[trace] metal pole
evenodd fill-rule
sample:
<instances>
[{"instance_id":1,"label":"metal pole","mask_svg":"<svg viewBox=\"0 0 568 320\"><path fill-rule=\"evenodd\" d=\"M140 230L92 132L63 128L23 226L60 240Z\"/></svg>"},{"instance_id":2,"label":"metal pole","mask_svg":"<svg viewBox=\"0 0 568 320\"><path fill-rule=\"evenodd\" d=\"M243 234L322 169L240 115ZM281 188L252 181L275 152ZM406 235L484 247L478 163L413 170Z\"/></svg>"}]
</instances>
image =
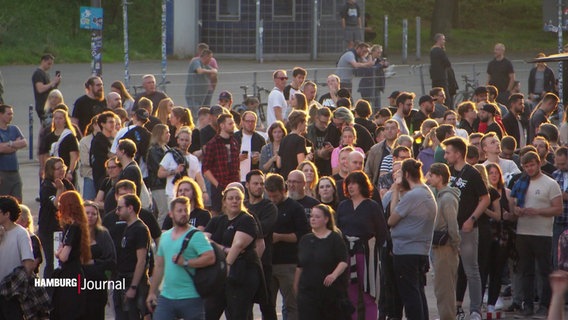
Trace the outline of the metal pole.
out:
<instances>
[{"instance_id":1,"label":"metal pole","mask_svg":"<svg viewBox=\"0 0 568 320\"><path fill-rule=\"evenodd\" d=\"M383 52L387 52L388 48L388 15L385 15L384 18L384 39Z\"/></svg>"},{"instance_id":2,"label":"metal pole","mask_svg":"<svg viewBox=\"0 0 568 320\"><path fill-rule=\"evenodd\" d=\"M424 79L423 64L420 64L419 67L420 81L421 83L422 95L425 95L425 83Z\"/></svg>"},{"instance_id":3,"label":"metal pole","mask_svg":"<svg viewBox=\"0 0 568 320\"><path fill-rule=\"evenodd\" d=\"M91 46L92 66L91 64L92 70L92 75L102 76L102 41L103 43L102 34L102 30L92 30L91 37ZM91 0L91 6L99 8L101 7L101 0Z\"/></svg>"},{"instance_id":4,"label":"metal pole","mask_svg":"<svg viewBox=\"0 0 568 320\"><path fill-rule=\"evenodd\" d=\"M263 63L263 19L260 20L259 35L259 62L262 63Z\"/></svg>"},{"instance_id":5,"label":"metal pole","mask_svg":"<svg viewBox=\"0 0 568 320\"><path fill-rule=\"evenodd\" d=\"M129 50L128 27L128 17L127 0L123 0L123 27L124 49L124 83L126 88L129 88L130 84L129 85L130 80L129 65Z\"/></svg>"},{"instance_id":6,"label":"metal pole","mask_svg":"<svg viewBox=\"0 0 568 320\"><path fill-rule=\"evenodd\" d=\"M261 58L261 32L260 11L260 0L257 0L256 3L256 53L255 51L256 56L256 60L260 62Z\"/></svg>"},{"instance_id":7,"label":"metal pole","mask_svg":"<svg viewBox=\"0 0 568 320\"><path fill-rule=\"evenodd\" d=\"M408 21L407 19L403 19L402 26L402 63L405 64L407 63L408 45Z\"/></svg>"},{"instance_id":8,"label":"metal pole","mask_svg":"<svg viewBox=\"0 0 568 320\"><path fill-rule=\"evenodd\" d=\"M418 17L416 17L416 60L421 60L421 19L418 15Z\"/></svg>"},{"instance_id":9,"label":"metal pole","mask_svg":"<svg viewBox=\"0 0 568 320\"><path fill-rule=\"evenodd\" d=\"M314 0L313 18L312 31L312 49L311 58L312 60L316 60L318 52L318 46L317 48L318 40L318 9L318 0Z\"/></svg>"},{"instance_id":10,"label":"metal pole","mask_svg":"<svg viewBox=\"0 0 568 320\"><path fill-rule=\"evenodd\" d=\"M29 139L28 137L29 145L29 160L33 160L33 147L34 141L33 136L33 132L34 112L34 106L30 104L29 109L29 114L28 112L29 118Z\"/></svg>"},{"instance_id":11,"label":"metal pole","mask_svg":"<svg viewBox=\"0 0 568 320\"><path fill-rule=\"evenodd\" d=\"M562 6L563 0L558 0L558 51L560 54L563 50L563 24L562 19L563 13ZM560 62L558 65L558 74L560 75L558 78L558 89L559 97L562 104L563 102L563 85L564 87L563 80L563 64L564 62ZM562 116L563 108L559 108L559 116Z\"/></svg>"},{"instance_id":12,"label":"metal pole","mask_svg":"<svg viewBox=\"0 0 568 320\"><path fill-rule=\"evenodd\" d=\"M165 92L165 87L167 67L167 62L166 39L167 34L166 25L166 18L167 20L166 11L166 0L162 0L161 9L162 7L161 22L161 79L162 77L161 84L162 82L161 90Z\"/></svg>"}]
</instances>

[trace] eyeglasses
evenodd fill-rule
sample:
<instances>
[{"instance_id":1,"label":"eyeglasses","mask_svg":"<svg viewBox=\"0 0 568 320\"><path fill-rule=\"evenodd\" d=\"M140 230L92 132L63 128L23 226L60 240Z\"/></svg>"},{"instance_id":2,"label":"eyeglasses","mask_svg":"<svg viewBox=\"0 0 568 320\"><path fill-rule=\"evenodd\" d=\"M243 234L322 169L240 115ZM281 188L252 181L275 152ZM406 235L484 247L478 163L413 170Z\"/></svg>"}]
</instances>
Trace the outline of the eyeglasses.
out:
<instances>
[{"instance_id":1,"label":"eyeglasses","mask_svg":"<svg viewBox=\"0 0 568 320\"><path fill-rule=\"evenodd\" d=\"M124 208L123 206L118 206L117 204L116 211L120 211L123 207Z\"/></svg>"},{"instance_id":2,"label":"eyeglasses","mask_svg":"<svg viewBox=\"0 0 568 320\"><path fill-rule=\"evenodd\" d=\"M288 77L277 77L277 79L282 80L288 80Z\"/></svg>"},{"instance_id":3,"label":"eyeglasses","mask_svg":"<svg viewBox=\"0 0 568 320\"><path fill-rule=\"evenodd\" d=\"M124 248L125 248L127 244L127 240L126 236L124 236L121 241L121 247Z\"/></svg>"}]
</instances>

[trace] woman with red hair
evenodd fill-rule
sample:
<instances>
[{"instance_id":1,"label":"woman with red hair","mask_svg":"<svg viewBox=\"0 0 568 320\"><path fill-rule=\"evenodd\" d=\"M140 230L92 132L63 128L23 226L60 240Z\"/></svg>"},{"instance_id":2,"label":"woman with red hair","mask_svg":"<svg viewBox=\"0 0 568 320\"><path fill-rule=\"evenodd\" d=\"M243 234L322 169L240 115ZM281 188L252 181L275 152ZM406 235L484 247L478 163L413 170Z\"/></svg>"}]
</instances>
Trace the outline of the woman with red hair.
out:
<instances>
[{"instance_id":1,"label":"woman with red hair","mask_svg":"<svg viewBox=\"0 0 568 320\"><path fill-rule=\"evenodd\" d=\"M54 272L54 278L80 279L84 278L81 265L91 263L90 239L88 222L82 199L79 193L75 191L67 191L62 193L59 199L59 207L58 217L63 230L63 236L59 247L56 254L60 264L60 269ZM53 319L83 319L86 317L82 313L85 309L86 301L82 298L86 296L80 294L77 287L56 287L53 293L52 302L54 309L51 315ZM80 287L83 283L76 283Z\"/></svg>"}]
</instances>

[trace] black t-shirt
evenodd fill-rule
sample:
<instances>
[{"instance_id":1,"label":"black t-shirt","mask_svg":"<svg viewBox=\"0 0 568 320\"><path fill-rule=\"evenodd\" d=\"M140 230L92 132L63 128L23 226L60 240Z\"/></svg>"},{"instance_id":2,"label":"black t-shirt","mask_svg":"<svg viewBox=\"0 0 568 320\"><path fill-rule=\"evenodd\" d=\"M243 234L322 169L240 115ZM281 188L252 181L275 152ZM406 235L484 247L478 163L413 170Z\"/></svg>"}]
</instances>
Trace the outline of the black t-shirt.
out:
<instances>
[{"instance_id":1,"label":"black t-shirt","mask_svg":"<svg viewBox=\"0 0 568 320\"><path fill-rule=\"evenodd\" d=\"M62 141L59 145L58 151L59 157L61 157L68 168L69 168L71 159L70 156L70 152L79 152L79 143L75 135L69 134L64 137ZM54 130L53 132L49 133L45 138L46 143L44 145L45 149L39 150L39 154L49 154L53 143L56 143L59 139L60 136L55 134Z\"/></svg>"},{"instance_id":2,"label":"black t-shirt","mask_svg":"<svg viewBox=\"0 0 568 320\"><path fill-rule=\"evenodd\" d=\"M126 226L117 247L117 268L119 273L130 273L134 272L137 261L136 251L139 249L145 249L149 248L150 242L150 235L147 227L141 220L137 220L129 226ZM145 271L147 273L147 267Z\"/></svg>"},{"instance_id":3,"label":"black t-shirt","mask_svg":"<svg viewBox=\"0 0 568 320\"><path fill-rule=\"evenodd\" d=\"M488 192L490 199L490 204L488 208L492 210L495 210L492 205L493 202L501 197L499 193L495 188L491 187L488 188ZM490 228L490 222L491 218L486 214L485 213L481 215L477 221L477 224L479 228L484 227Z\"/></svg>"},{"instance_id":4,"label":"black t-shirt","mask_svg":"<svg viewBox=\"0 0 568 320\"><path fill-rule=\"evenodd\" d=\"M45 85L50 83L50 79L49 74L38 67L34 72L32 76L32 82L34 94L35 102L35 108L38 115L44 115L44 107L48 96L51 90L47 90L43 93L39 93L36 88L35 84L39 82Z\"/></svg>"},{"instance_id":5,"label":"black t-shirt","mask_svg":"<svg viewBox=\"0 0 568 320\"><path fill-rule=\"evenodd\" d=\"M262 199L261 201L255 204L251 204L246 200L245 205L251 214L255 216L260 225L261 237L264 238L265 244L265 249L261 258L262 264L265 265L272 265L272 254L273 250L272 239L272 233L278 217L278 210L274 204L268 199Z\"/></svg>"},{"instance_id":6,"label":"black t-shirt","mask_svg":"<svg viewBox=\"0 0 568 320\"><path fill-rule=\"evenodd\" d=\"M365 242L374 237L377 239L377 246L382 246L387 237L387 227L382 208L376 201L369 199L364 200L354 209L352 200L348 199L343 201L338 205L337 214L337 226L342 231L343 235L359 237L364 242Z\"/></svg>"},{"instance_id":7,"label":"black t-shirt","mask_svg":"<svg viewBox=\"0 0 568 320\"><path fill-rule=\"evenodd\" d=\"M299 282L299 289L309 291L314 295L320 296L328 290L323 285L325 277L332 273L340 262L347 262L347 248L345 243L340 234L336 232L332 232L325 238L321 239L317 237L311 232L302 237L298 246L298 267L303 269ZM344 272L332 285L333 289L344 291L347 286L347 272Z\"/></svg>"},{"instance_id":8,"label":"black t-shirt","mask_svg":"<svg viewBox=\"0 0 568 320\"><path fill-rule=\"evenodd\" d=\"M459 201L458 217L458 224L460 229L465 221L470 218L470 217L475 210L479 201L480 197L488 194L488 191L478 171L469 164L465 164L461 171L457 171L451 166L451 172L450 185L459 189L460 189L461 193Z\"/></svg>"},{"instance_id":9,"label":"black t-shirt","mask_svg":"<svg viewBox=\"0 0 568 320\"><path fill-rule=\"evenodd\" d=\"M77 118L79 122L79 128L81 132L85 132L86 127L90 122L93 116L97 115L107 110L108 110L106 100L96 100L92 99L86 95L83 95L75 101L73 110L72 115L73 118Z\"/></svg>"},{"instance_id":10,"label":"black t-shirt","mask_svg":"<svg viewBox=\"0 0 568 320\"><path fill-rule=\"evenodd\" d=\"M216 130L210 125L208 125L200 130L200 143L203 148L216 134Z\"/></svg>"},{"instance_id":11,"label":"black t-shirt","mask_svg":"<svg viewBox=\"0 0 568 320\"><path fill-rule=\"evenodd\" d=\"M150 145L151 133L144 127L140 126L136 126L126 132L120 139L130 139L137 145L135 159L139 164L141 159L145 159Z\"/></svg>"},{"instance_id":12,"label":"black t-shirt","mask_svg":"<svg viewBox=\"0 0 568 320\"><path fill-rule=\"evenodd\" d=\"M310 230L309 224L301 204L290 198L277 205L278 211L278 217L273 232L275 233L284 234L295 233L298 240L299 239ZM278 242L273 244L273 264L295 264L297 261L297 243L283 242Z\"/></svg>"},{"instance_id":13,"label":"black t-shirt","mask_svg":"<svg viewBox=\"0 0 568 320\"><path fill-rule=\"evenodd\" d=\"M211 216L210 212L204 209L194 208L190 214L189 220L189 224L195 227L200 227L198 226L206 227L210 220L211 220ZM162 225L162 230L170 230L173 226L173 221L171 217L167 214Z\"/></svg>"},{"instance_id":14,"label":"black t-shirt","mask_svg":"<svg viewBox=\"0 0 568 320\"><path fill-rule=\"evenodd\" d=\"M306 139L302 136L293 133L284 137L281 142L280 147L278 153L281 158L281 166L280 173L284 179L287 179L288 175L291 171L296 169L298 165L297 156L299 153L307 154L306 145Z\"/></svg>"},{"instance_id":15,"label":"black t-shirt","mask_svg":"<svg viewBox=\"0 0 568 320\"><path fill-rule=\"evenodd\" d=\"M315 149L318 150L322 148L326 140L327 130L322 131L317 128L312 123L308 128L308 134L306 137L307 140L310 141ZM320 176L327 176L332 174L331 161L330 159L323 159L317 156L316 157L314 162L319 172Z\"/></svg>"},{"instance_id":16,"label":"black t-shirt","mask_svg":"<svg viewBox=\"0 0 568 320\"><path fill-rule=\"evenodd\" d=\"M91 143L90 152L90 164L94 173L92 174L95 187L98 191L100 189L100 185L107 174L106 173L105 163L108 159L108 155L112 145L112 141L101 132L98 132L94 137Z\"/></svg>"},{"instance_id":17,"label":"black t-shirt","mask_svg":"<svg viewBox=\"0 0 568 320\"><path fill-rule=\"evenodd\" d=\"M63 245L70 246L71 248L68 259L64 262L60 260L61 265L64 269L68 265L75 265L80 264L81 246L81 237L82 233L79 225L74 223L66 226L63 233L63 237L62 241Z\"/></svg>"},{"instance_id":18,"label":"black t-shirt","mask_svg":"<svg viewBox=\"0 0 568 320\"><path fill-rule=\"evenodd\" d=\"M115 209L107 212L104 217L102 223L105 228L107 228L115 244L116 249L118 249L123 232L126 225L126 221L119 220L118 214L116 214ZM152 214L152 213L145 209L141 209L139 214L139 218L145 225L148 229L150 233L151 239L158 239L161 235L162 232L156 219Z\"/></svg>"},{"instance_id":19,"label":"black t-shirt","mask_svg":"<svg viewBox=\"0 0 568 320\"><path fill-rule=\"evenodd\" d=\"M309 221L312 208L320 203L318 200L309 196L306 196L299 200L295 200L299 203L304 207L304 211L308 220Z\"/></svg>"},{"instance_id":20,"label":"black t-shirt","mask_svg":"<svg viewBox=\"0 0 568 320\"><path fill-rule=\"evenodd\" d=\"M494 122L487 126L486 133L493 132L495 132L499 139L500 141L503 137L503 132L500 126L495 122Z\"/></svg>"},{"instance_id":21,"label":"black t-shirt","mask_svg":"<svg viewBox=\"0 0 568 320\"><path fill-rule=\"evenodd\" d=\"M230 221L227 215L223 215L213 218L207 226L205 232L211 233L211 239L215 242L227 247L231 247L235 235L237 231L245 233L255 239L259 238L261 234L258 225L253 216L245 212L242 212ZM254 248L254 240L245 250L250 248Z\"/></svg>"},{"instance_id":22,"label":"black t-shirt","mask_svg":"<svg viewBox=\"0 0 568 320\"><path fill-rule=\"evenodd\" d=\"M133 110L131 111L136 111L138 108L138 103L140 99L140 98L144 97L152 101L152 107L153 105L152 114L155 113L161 100L162 100L168 97L167 95L162 92L158 91L153 91L155 92L149 93L149 94L145 92L140 94L136 97L135 96L135 101L133 105Z\"/></svg>"},{"instance_id":23,"label":"black t-shirt","mask_svg":"<svg viewBox=\"0 0 568 320\"><path fill-rule=\"evenodd\" d=\"M141 189L142 184L143 184L141 171L136 162L133 161L124 167L119 176L117 181L123 180L124 179L129 180L135 183L137 196L140 197Z\"/></svg>"},{"instance_id":24,"label":"black t-shirt","mask_svg":"<svg viewBox=\"0 0 568 320\"><path fill-rule=\"evenodd\" d=\"M499 92L506 92L509 82L509 74L514 73L513 65L512 65L511 61L504 57L501 61L494 59L489 63L487 68L487 72L490 76L489 84L493 85L497 88Z\"/></svg>"},{"instance_id":25,"label":"black t-shirt","mask_svg":"<svg viewBox=\"0 0 568 320\"><path fill-rule=\"evenodd\" d=\"M39 259L41 265L42 261L43 263L42 252L42 248L40 239L35 234L31 234L30 237L34 259ZM39 273L39 265L34 269L34 273L37 274Z\"/></svg>"},{"instance_id":26,"label":"black t-shirt","mask_svg":"<svg viewBox=\"0 0 568 320\"><path fill-rule=\"evenodd\" d=\"M50 233L55 231L60 230L59 222L56 216L58 210L53 203L57 193L57 190L54 184L53 180L44 179L41 184L39 193L40 197L40 204L38 222L39 232ZM66 179L61 180L65 186L65 190L75 190L75 189L72 183Z\"/></svg>"}]
</instances>

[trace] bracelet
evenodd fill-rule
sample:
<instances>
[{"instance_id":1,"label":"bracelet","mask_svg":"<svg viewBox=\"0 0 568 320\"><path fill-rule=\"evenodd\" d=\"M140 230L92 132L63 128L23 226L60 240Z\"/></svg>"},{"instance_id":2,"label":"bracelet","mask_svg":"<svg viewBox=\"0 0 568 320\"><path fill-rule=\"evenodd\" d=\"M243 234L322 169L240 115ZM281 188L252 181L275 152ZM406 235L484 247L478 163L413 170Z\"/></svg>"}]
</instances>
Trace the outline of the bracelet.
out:
<instances>
[{"instance_id":1,"label":"bracelet","mask_svg":"<svg viewBox=\"0 0 568 320\"><path fill-rule=\"evenodd\" d=\"M11 139L8 143L9 147L13 147L13 142Z\"/></svg>"}]
</instances>

